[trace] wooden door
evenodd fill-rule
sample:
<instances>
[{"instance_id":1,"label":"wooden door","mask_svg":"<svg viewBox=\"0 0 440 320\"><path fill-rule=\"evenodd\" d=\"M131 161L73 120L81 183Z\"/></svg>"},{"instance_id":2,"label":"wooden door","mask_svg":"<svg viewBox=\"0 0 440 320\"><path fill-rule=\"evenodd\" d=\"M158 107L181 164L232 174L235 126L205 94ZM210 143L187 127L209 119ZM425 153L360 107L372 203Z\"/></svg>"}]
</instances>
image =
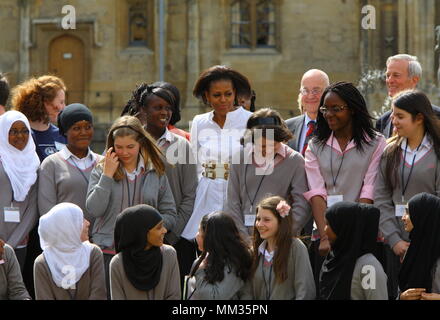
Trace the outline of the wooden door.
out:
<instances>
[{"instance_id":1,"label":"wooden door","mask_svg":"<svg viewBox=\"0 0 440 320\"><path fill-rule=\"evenodd\" d=\"M74 36L64 35L54 39L50 44L49 53L49 72L63 79L67 87L66 98L66 104L77 103L84 103L84 79L85 75L84 60L84 45L82 41Z\"/></svg>"}]
</instances>

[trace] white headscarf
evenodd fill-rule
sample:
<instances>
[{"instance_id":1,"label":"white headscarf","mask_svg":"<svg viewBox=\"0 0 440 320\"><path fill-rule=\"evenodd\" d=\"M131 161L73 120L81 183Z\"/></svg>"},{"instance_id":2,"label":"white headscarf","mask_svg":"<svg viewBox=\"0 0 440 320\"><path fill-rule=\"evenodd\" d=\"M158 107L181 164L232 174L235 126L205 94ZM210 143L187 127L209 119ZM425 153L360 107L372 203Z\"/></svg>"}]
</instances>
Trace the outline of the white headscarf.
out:
<instances>
[{"instance_id":1,"label":"white headscarf","mask_svg":"<svg viewBox=\"0 0 440 320\"><path fill-rule=\"evenodd\" d=\"M9 179L12 186L14 198L15 201L24 201L30 189L37 179L37 171L40 164L40 161L36 152L35 144L30 134L29 135L28 143L22 151L19 150L9 143L9 130L16 121L23 121L30 132L31 130L29 122L25 115L20 112L12 110L14 111L8 111L0 117L0 156L3 167Z\"/></svg>"},{"instance_id":2,"label":"white headscarf","mask_svg":"<svg viewBox=\"0 0 440 320\"><path fill-rule=\"evenodd\" d=\"M40 243L46 261L52 275L52 278L56 285L65 289L73 288L90 265L90 254L93 247L88 241L82 242L80 237L82 232L83 224L83 213L80 207L71 203L61 203L56 205L47 213L40 218L38 231L40 238Z\"/></svg>"}]
</instances>

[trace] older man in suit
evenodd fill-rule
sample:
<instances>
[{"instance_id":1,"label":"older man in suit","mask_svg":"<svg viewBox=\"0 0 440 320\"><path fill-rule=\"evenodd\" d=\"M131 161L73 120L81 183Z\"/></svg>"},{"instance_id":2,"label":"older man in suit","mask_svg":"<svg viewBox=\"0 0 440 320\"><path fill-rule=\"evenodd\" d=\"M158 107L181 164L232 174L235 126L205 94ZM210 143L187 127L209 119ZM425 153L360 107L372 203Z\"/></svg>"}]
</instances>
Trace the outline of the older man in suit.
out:
<instances>
[{"instance_id":1,"label":"older man in suit","mask_svg":"<svg viewBox=\"0 0 440 320\"><path fill-rule=\"evenodd\" d=\"M329 78L327 74L321 70L317 69L312 69L305 72L301 80L301 83L299 99L300 107L302 114L296 117L287 120L286 124L291 131L294 137L287 143L291 148L299 152L304 156L305 149L307 149L308 141L313 133L316 126L316 121L321 97L324 90L329 84Z\"/></svg>"},{"instance_id":2,"label":"older man in suit","mask_svg":"<svg viewBox=\"0 0 440 320\"><path fill-rule=\"evenodd\" d=\"M412 56L407 54L397 54L388 58L386 64L386 84L389 96L393 97L398 93L405 90L415 89L422 75L422 68L416 56ZM392 111L387 111L376 121L376 129L382 133L387 138L391 136L393 132L392 117ZM431 105L434 111L440 118L440 109L437 105Z\"/></svg>"}]
</instances>

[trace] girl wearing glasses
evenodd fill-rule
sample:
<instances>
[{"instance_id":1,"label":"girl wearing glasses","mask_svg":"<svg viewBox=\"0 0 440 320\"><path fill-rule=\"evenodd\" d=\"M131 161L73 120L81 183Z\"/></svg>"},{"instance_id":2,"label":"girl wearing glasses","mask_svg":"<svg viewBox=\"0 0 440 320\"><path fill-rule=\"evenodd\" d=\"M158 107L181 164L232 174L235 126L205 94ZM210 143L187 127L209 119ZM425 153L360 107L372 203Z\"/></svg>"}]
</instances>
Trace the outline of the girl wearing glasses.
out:
<instances>
[{"instance_id":1,"label":"girl wearing glasses","mask_svg":"<svg viewBox=\"0 0 440 320\"><path fill-rule=\"evenodd\" d=\"M181 275L182 282L185 275L189 273L191 266L196 256L197 249L195 243L180 237L181 233L192 214L197 186L198 181L197 176L197 170L192 154L190 143L183 137L173 133L169 129L169 124L175 117L174 115L177 108L176 88L172 85L167 83L159 82L160 86L141 84L134 92L124 111L136 116L142 123L147 132L151 135L167 158L165 165L165 172L167 177L176 203L177 217L175 228L167 234L167 239L168 243L174 246L177 252ZM166 154L169 149L171 154ZM172 90L173 86L176 90Z\"/></svg>"},{"instance_id":2,"label":"girl wearing glasses","mask_svg":"<svg viewBox=\"0 0 440 320\"><path fill-rule=\"evenodd\" d=\"M336 202L345 201L368 203L373 203L374 187L380 159L382 153L386 143L384 137L375 131L364 98L352 83L338 82L327 87L322 95L317 120L317 132L315 137L311 140L305 153L305 167L310 191L304 193L305 198L310 201L315 222L315 226L312 235L312 258L316 281L324 258L330 250L329 240L324 230L325 226L325 210Z\"/></svg>"},{"instance_id":3,"label":"girl wearing glasses","mask_svg":"<svg viewBox=\"0 0 440 320\"><path fill-rule=\"evenodd\" d=\"M0 117L0 183L1 187L0 200L0 209L2 213L0 221L0 239L2 239L14 249L21 268L23 270L26 254L26 249L28 242L28 235L30 231L36 223L38 214L37 209L37 171L40 164L40 161L36 153L34 141L30 137L30 132L31 128L28 120L21 112L15 111L8 111Z\"/></svg>"},{"instance_id":4,"label":"girl wearing glasses","mask_svg":"<svg viewBox=\"0 0 440 320\"><path fill-rule=\"evenodd\" d=\"M440 168L439 164L440 152L440 124L433 111L431 103L425 94L419 91L404 91L394 97L392 104L392 122L397 134L390 139L381 159L375 194L375 203L381 212L380 229L384 236L387 244L385 252L386 266L390 286L389 290L391 297L395 297L397 293L397 277L401 264L409 245L409 233L405 231L401 219L404 213L407 202L412 196L422 192L433 194L438 196L440 191Z\"/></svg>"}]
</instances>

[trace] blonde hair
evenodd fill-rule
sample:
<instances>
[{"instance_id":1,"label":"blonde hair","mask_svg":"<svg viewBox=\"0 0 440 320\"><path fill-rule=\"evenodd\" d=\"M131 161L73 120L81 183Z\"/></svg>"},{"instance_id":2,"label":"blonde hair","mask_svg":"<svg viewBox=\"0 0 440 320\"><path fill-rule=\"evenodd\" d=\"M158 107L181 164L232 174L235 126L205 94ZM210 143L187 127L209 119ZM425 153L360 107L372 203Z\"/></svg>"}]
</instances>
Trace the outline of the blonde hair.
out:
<instances>
[{"instance_id":1,"label":"blonde hair","mask_svg":"<svg viewBox=\"0 0 440 320\"><path fill-rule=\"evenodd\" d=\"M140 144L140 153L144 160L145 169L147 167L150 161L158 175L163 175L165 172L165 165L163 160L163 154L152 138L144 129L139 119L133 116L123 116L115 120L107 136L106 150L114 146L115 139L118 137L123 137L130 136ZM125 176L125 172L121 163L120 163L114 177L115 181L121 181ZM98 165L99 167L103 168L105 159L102 159Z\"/></svg>"}]
</instances>

